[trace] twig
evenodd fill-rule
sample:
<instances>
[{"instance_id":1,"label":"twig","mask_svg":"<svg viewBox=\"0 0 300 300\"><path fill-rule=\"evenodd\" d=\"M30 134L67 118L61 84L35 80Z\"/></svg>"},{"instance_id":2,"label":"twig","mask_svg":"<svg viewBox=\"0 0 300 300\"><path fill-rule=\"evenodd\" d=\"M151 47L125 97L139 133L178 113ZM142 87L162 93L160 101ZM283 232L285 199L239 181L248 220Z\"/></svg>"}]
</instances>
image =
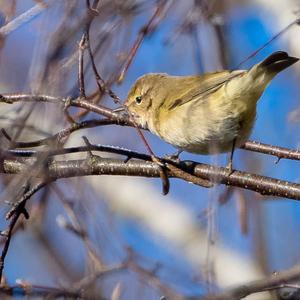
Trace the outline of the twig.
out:
<instances>
[{"instance_id":1,"label":"twig","mask_svg":"<svg viewBox=\"0 0 300 300\"><path fill-rule=\"evenodd\" d=\"M98 88L100 93L105 92L114 100L114 102L120 104L118 105L122 105L122 103L120 99L112 90L107 87L105 82L100 75L97 69L94 57L92 50L90 39L90 25L87 29L86 39L87 47L91 62L94 74Z\"/></svg>"},{"instance_id":2,"label":"twig","mask_svg":"<svg viewBox=\"0 0 300 300\"><path fill-rule=\"evenodd\" d=\"M167 1L163 0L162 1L158 1L158 4L153 14L146 25L142 27L137 38L134 43L130 51L123 68L120 73L118 80L119 83L123 81L125 77L125 75L135 56L138 50L146 36L150 33L153 32L159 23L164 11Z\"/></svg>"},{"instance_id":3,"label":"twig","mask_svg":"<svg viewBox=\"0 0 300 300\"><path fill-rule=\"evenodd\" d=\"M284 147L275 146L262 143L254 141L247 141L241 148L246 150L251 151L257 152L270 155L275 156L279 159L277 161L278 163L280 159L283 159L300 160L300 151L298 150L289 149Z\"/></svg>"},{"instance_id":4,"label":"twig","mask_svg":"<svg viewBox=\"0 0 300 300\"><path fill-rule=\"evenodd\" d=\"M45 95L24 94L19 94L17 93L15 94L5 94L0 95L0 102L11 104L18 102L40 102L59 103L64 104L65 99L63 98L53 96Z\"/></svg>"},{"instance_id":5,"label":"twig","mask_svg":"<svg viewBox=\"0 0 300 300\"><path fill-rule=\"evenodd\" d=\"M186 299L182 296L177 294L174 290L165 283L163 283L159 277L156 274L155 270L149 270L143 267L136 263L133 259L129 259L127 265L130 270L140 275L148 285L152 286L157 289L158 289L167 297L162 299L182 300Z\"/></svg>"},{"instance_id":6,"label":"twig","mask_svg":"<svg viewBox=\"0 0 300 300\"><path fill-rule=\"evenodd\" d=\"M282 284L294 281L300 279L300 267L299 265L291 269L273 274L263 279L244 284L235 288L222 292L218 294L213 294L198 298L196 299L203 300L239 300L244 298L251 294L258 293L258 292L267 291L280 288Z\"/></svg>"},{"instance_id":7,"label":"twig","mask_svg":"<svg viewBox=\"0 0 300 300\"><path fill-rule=\"evenodd\" d=\"M82 36L82 37L79 43L79 54L78 73L78 79L79 91L79 95L81 99L85 99L86 97L85 88L84 75L83 71L84 63L84 53L86 46L86 42L87 36L86 31Z\"/></svg>"},{"instance_id":8,"label":"twig","mask_svg":"<svg viewBox=\"0 0 300 300\"><path fill-rule=\"evenodd\" d=\"M17 157L33 157L31 156L39 157L44 155L48 155L49 157L59 155L63 155L73 153L77 153L91 151L97 151L110 153L122 155L127 157L125 160L127 161L133 158L139 159L147 161L152 161L151 156L124 148L116 146L102 145L90 144L92 145L86 146L72 147L66 148L62 148L46 151L40 150L42 151L28 150L17 150L13 149L9 150L3 150L1 153L2 157L10 158ZM167 162L170 160L162 159L163 162Z\"/></svg>"},{"instance_id":9,"label":"twig","mask_svg":"<svg viewBox=\"0 0 300 300\"><path fill-rule=\"evenodd\" d=\"M69 127L61 130L55 134L49 137L40 139L38 140L27 142L21 142L11 141L11 138L5 129L1 129L2 134L11 142L13 147L18 148L31 148L40 146L45 145L53 144L53 142L57 142L57 144L59 144L66 138L72 134L73 132L81 129L92 128L99 126L102 126L116 124L116 121L107 119L90 119L92 120L88 120L77 123L74 123Z\"/></svg>"},{"instance_id":10,"label":"twig","mask_svg":"<svg viewBox=\"0 0 300 300\"><path fill-rule=\"evenodd\" d=\"M167 168L178 178L180 178L188 182L191 182L196 183L197 181L197 185L207 188L209 188L213 187L213 183L208 180L200 178L196 176L192 175L173 165L168 163L166 163Z\"/></svg>"},{"instance_id":11,"label":"twig","mask_svg":"<svg viewBox=\"0 0 300 300\"><path fill-rule=\"evenodd\" d=\"M113 266L102 267L102 269L89 276L86 277L79 281L74 285L76 289L80 290L82 289L86 289L90 286L98 279L107 275L117 272L122 271L127 269L127 265L124 263L119 263L121 264L111 265Z\"/></svg>"},{"instance_id":12,"label":"twig","mask_svg":"<svg viewBox=\"0 0 300 300\"><path fill-rule=\"evenodd\" d=\"M1 36L5 36L9 34L24 24L30 21L35 17L45 10L48 6L48 3L47 5L45 4L39 3L34 6L22 14L17 17L13 20L0 28L0 34Z\"/></svg>"},{"instance_id":13,"label":"twig","mask_svg":"<svg viewBox=\"0 0 300 300\"><path fill-rule=\"evenodd\" d=\"M2 236L5 236L5 241L1 255L0 260L0 284L2 281L2 277L4 268L4 264L5 260L9 247L12 235L13 230L19 218L23 213L26 218L30 218L25 208L26 201L35 193L41 188L45 185L38 184L38 185L24 193L23 197L13 205L13 207L9 212L6 217L8 219L12 217L12 218L9 225L7 230L3 232L2 231Z\"/></svg>"},{"instance_id":14,"label":"twig","mask_svg":"<svg viewBox=\"0 0 300 300\"><path fill-rule=\"evenodd\" d=\"M65 106L69 106L80 107L99 114L104 116L112 120L118 121L115 124L126 123L131 124L133 127L133 123L125 115L121 115L115 112L111 109L98 105L89 102L78 98L76 99L58 97L46 95L41 95L19 94L0 94L0 102L11 104L19 102L46 102L60 104L64 107Z\"/></svg>"},{"instance_id":15,"label":"twig","mask_svg":"<svg viewBox=\"0 0 300 300\"><path fill-rule=\"evenodd\" d=\"M6 215L6 219L10 219L13 215L18 214L18 213L21 209L22 214L24 209L26 201L34 194L42 188L48 183L46 182L41 182L36 185L24 194L18 201L14 203L12 207ZM19 208L21 207L22 209Z\"/></svg>"},{"instance_id":16,"label":"twig","mask_svg":"<svg viewBox=\"0 0 300 300\"><path fill-rule=\"evenodd\" d=\"M5 241L1 255L0 260L0 284L2 281L2 277L4 268L4 264L5 260L9 247L12 235L12 232L25 206L25 202L23 202L23 204L19 207L19 211L16 212L9 225L8 230L7 230L3 232L2 230L1 235L4 236L5 236Z\"/></svg>"},{"instance_id":17,"label":"twig","mask_svg":"<svg viewBox=\"0 0 300 300\"><path fill-rule=\"evenodd\" d=\"M264 44L255 51L248 56L235 67L234 69L238 69L246 62L250 59L254 57L262 50L266 47L276 39L279 37L291 28L293 25L298 24L299 24L300 20L299 16L298 18L293 21L290 23L284 28L276 34Z\"/></svg>"},{"instance_id":18,"label":"twig","mask_svg":"<svg viewBox=\"0 0 300 300\"><path fill-rule=\"evenodd\" d=\"M83 294L79 291L70 290L61 288L41 286L35 285L17 285L11 286L3 285L5 286L0 286L0 295L15 296L13 297L22 296L27 296L36 298L53 299L61 298L72 299L77 299L75 300L81 299L82 295Z\"/></svg>"},{"instance_id":19,"label":"twig","mask_svg":"<svg viewBox=\"0 0 300 300\"><path fill-rule=\"evenodd\" d=\"M81 239L85 246L87 250L89 255L93 260L93 264L97 263L97 268L102 269L100 270L104 271L103 269L104 265L102 259L97 252L95 248L90 240L86 229L80 221L78 217L74 212L74 208L69 200L65 198L64 193L60 190L58 186L51 186L59 198L63 205L67 214L68 214L71 223L67 223L65 220L63 224L62 224L64 228L68 230L72 233L74 234Z\"/></svg>"}]
</instances>

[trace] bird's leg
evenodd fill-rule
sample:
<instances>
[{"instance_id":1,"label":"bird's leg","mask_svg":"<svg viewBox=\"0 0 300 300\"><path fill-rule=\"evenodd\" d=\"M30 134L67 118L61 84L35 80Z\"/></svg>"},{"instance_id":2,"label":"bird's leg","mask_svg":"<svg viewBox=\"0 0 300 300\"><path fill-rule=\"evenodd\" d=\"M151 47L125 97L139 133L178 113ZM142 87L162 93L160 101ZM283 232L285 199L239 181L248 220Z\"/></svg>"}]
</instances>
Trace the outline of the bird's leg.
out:
<instances>
[{"instance_id":1,"label":"bird's leg","mask_svg":"<svg viewBox=\"0 0 300 300\"><path fill-rule=\"evenodd\" d=\"M183 151L184 150L179 150L174 153L170 155L167 155L163 158L171 160L177 163L179 162L179 156Z\"/></svg>"},{"instance_id":2,"label":"bird's leg","mask_svg":"<svg viewBox=\"0 0 300 300\"><path fill-rule=\"evenodd\" d=\"M230 176L233 172L234 171L233 168L233 158L235 147L236 141L236 137L233 141L231 151L229 155L228 162L226 168L226 170L227 168L229 172L228 176Z\"/></svg>"}]
</instances>

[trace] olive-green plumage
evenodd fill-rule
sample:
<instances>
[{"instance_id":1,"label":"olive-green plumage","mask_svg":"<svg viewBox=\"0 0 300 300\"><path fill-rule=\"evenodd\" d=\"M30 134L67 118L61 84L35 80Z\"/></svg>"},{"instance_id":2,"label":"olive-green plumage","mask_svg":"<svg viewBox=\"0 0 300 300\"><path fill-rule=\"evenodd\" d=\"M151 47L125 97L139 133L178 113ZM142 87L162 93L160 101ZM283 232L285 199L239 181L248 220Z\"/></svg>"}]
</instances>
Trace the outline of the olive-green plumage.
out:
<instances>
[{"instance_id":1,"label":"olive-green plumage","mask_svg":"<svg viewBox=\"0 0 300 300\"><path fill-rule=\"evenodd\" d=\"M275 75L298 61L298 58L291 57L285 52L279 51L272 54L263 61L255 65L248 70L225 71L195 76L172 76L165 74L147 74L139 78L132 87L125 103L137 124L144 127L179 149L195 153L206 154L227 152L231 151L233 146L240 146L247 140L251 132L256 116L256 104L267 86Z\"/></svg>"}]
</instances>

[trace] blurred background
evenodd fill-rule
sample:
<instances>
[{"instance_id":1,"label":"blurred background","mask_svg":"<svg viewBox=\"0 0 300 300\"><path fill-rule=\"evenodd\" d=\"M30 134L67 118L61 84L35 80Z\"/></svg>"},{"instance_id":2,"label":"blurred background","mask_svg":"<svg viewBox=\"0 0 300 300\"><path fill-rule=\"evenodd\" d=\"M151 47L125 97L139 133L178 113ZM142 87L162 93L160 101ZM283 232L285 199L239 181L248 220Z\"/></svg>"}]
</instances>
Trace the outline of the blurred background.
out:
<instances>
[{"instance_id":1,"label":"blurred background","mask_svg":"<svg viewBox=\"0 0 300 300\"><path fill-rule=\"evenodd\" d=\"M110 176L94 176L59 180L40 191L28 203L30 219L19 224L13 238L6 261L4 273L7 283L12 286L21 280L33 285L74 288L96 272L104 271L85 286L87 299L158 299L162 296L180 297L199 296L241 283L256 279L299 263L300 236L299 205L296 201L261 196L253 192L221 186L205 189L173 178L168 196L161 196L161 180ZM91 5L99 2L91 22L90 41L98 71L109 87L124 101L130 87L139 76L149 72L160 72L175 75L186 75L226 69L247 69L274 51L282 50L300 58L299 26L295 23L253 57L245 59L297 19L300 11L300 2L296 0L251 0L247 1L217 0L156 1L152 0L91 0ZM87 13L86 1L0 0L0 93L30 93L78 97L78 45L84 31ZM251 139L269 144L298 149L300 113L298 101L300 64L296 65L276 76L258 104L258 115ZM31 141L52 135L68 125L61 108L53 104L1 104L0 125L17 141ZM276 158L237 149L234 161L235 168L272 177L299 182L299 162L283 160L276 164ZM86 135L91 143L119 146L146 153L145 147L135 129L116 126L105 126L76 132L70 136L66 145L85 145L81 136ZM15 175L1 175L1 230L6 228L5 214L9 208L4 201L10 199L18 181ZM94 95L97 88L89 57L84 53L84 71L87 96ZM149 133L144 133L155 154L162 156L173 153L175 149ZM183 153L181 158L223 166L226 162L226 155L204 156ZM80 120L95 118L94 114L73 109L69 111ZM98 95L97 101L108 107L117 107L108 95ZM248 299L281 299L275 294L257 294ZM121 264L130 260L130 268L113 268L111 272L104 272L105 268ZM83 237L71 231L69 224L84 229L87 234ZM117 81L127 65L122 82ZM1 139L1 148L9 147ZM138 50L133 56L134 44ZM56 159L71 159L67 156Z\"/></svg>"}]
</instances>

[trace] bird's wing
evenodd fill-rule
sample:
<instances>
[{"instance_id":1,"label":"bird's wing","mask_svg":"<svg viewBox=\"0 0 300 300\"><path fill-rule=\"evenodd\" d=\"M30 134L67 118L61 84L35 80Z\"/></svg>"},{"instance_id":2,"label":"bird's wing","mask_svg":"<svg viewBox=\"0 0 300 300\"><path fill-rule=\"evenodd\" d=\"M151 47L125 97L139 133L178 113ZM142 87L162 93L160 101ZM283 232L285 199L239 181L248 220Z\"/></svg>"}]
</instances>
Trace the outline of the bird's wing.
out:
<instances>
[{"instance_id":1,"label":"bird's wing","mask_svg":"<svg viewBox=\"0 0 300 300\"><path fill-rule=\"evenodd\" d=\"M191 101L198 101L201 99L205 100L208 95L220 88L224 84L230 80L247 72L243 70L236 71L224 71L202 75L190 79L195 81L200 84L196 84L197 87L195 89L195 82L190 86L194 87L190 89L176 99L175 99L170 103L168 103L168 110L172 110L179 106L183 105Z\"/></svg>"}]
</instances>

